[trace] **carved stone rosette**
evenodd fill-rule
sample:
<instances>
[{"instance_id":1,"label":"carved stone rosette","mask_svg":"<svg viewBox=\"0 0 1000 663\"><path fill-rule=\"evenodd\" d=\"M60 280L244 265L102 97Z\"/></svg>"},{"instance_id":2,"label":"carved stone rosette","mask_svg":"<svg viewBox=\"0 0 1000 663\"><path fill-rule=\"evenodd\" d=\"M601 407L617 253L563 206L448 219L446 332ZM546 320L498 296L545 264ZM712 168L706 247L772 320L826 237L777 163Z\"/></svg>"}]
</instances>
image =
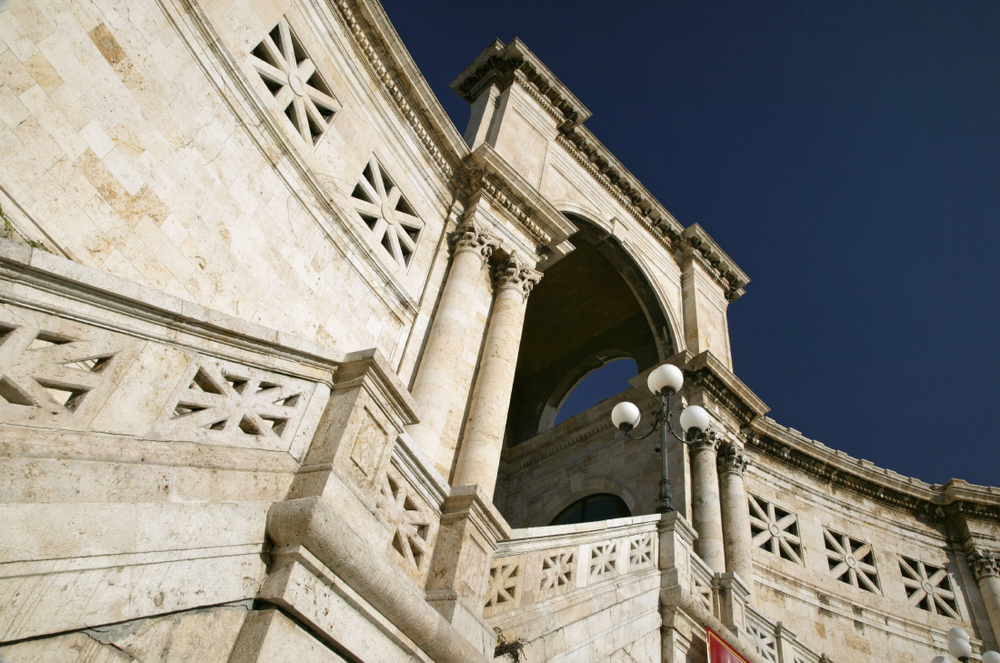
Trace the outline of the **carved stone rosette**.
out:
<instances>
[{"instance_id":1,"label":"carved stone rosette","mask_svg":"<svg viewBox=\"0 0 1000 663\"><path fill-rule=\"evenodd\" d=\"M489 233L474 217L470 216L459 225L453 237L453 249L456 254L461 251L477 252L484 262L492 255L493 250L499 247L500 242Z\"/></svg>"},{"instance_id":2,"label":"carved stone rosette","mask_svg":"<svg viewBox=\"0 0 1000 663\"><path fill-rule=\"evenodd\" d=\"M728 473L734 473L742 476L749 464L749 460L745 454L743 448L732 442L724 442L720 444L717 457L718 471L720 475Z\"/></svg>"},{"instance_id":3,"label":"carved stone rosette","mask_svg":"<svg viewBox=\"0 0 1000 663\"><path fill-rule=\"evenodd\" d=\"M525 300L528 296L532 289L542 278L542 273L534 269L524 266L516 254L512 254L509 258L497 267L495 275L497 290L508 288L519 290Z\"/></svg>"},{"instance_id":4,"label":"carved stone rosette","mask_svg":"<svg viewBox=\"0 0 1000 663\"><path fill-rule=\"evenodd\" d=\"M976 548L971 543L967 545L967 554L970 567L977 581L985 577L1000 577L1000 554L994 551Z\"/></svg>"}]
</instances>

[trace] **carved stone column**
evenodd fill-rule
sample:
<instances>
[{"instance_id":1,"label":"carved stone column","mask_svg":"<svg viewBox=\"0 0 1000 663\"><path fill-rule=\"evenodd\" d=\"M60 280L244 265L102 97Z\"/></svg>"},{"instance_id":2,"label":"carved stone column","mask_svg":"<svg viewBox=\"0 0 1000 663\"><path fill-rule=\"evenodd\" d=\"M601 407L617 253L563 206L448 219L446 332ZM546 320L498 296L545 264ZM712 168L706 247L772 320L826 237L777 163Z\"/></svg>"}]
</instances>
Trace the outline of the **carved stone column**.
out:
<instances>
[{"instance_id":1,"label":"carved stone column","mask_svg":"<svg viewBox=\"0 0 1000 663\"><path fill-rule=\"evenodd\" d=\"M993 632L995 642L1000 643L1000 553L975 547L971 541L967 545L969 564L979 586Z\"/></svg>"},{"instance_id":2,"label":"carved stone column","mask_svg":"<svg viewBox=\"0 0 1000 663\"><path fill-rule=\"evenodd\" d=\"M523 266L517 256L513 255L497 270L497 287L469 413L456 467L453 486L477 485L491 498L494 491L523 325L527 298L532 288L541 278L541 272Z\"/></svg>"},{"instance_id":3,"label":"carved stone column","mask_svg":"<svg viewBox=\"0 0 1000 663\"><path fill-rule=\"evenodd\" d=\"M715 573L724 573L726 569L726 562L717 466L717 450L719 439L716 434L710 433L706 440L691 444L692 506L693 525L698 534L695 549L697 553Z\"/></svg>"},{"instance_id":4,"label":"carved stone column","mask_svg":"<svg viewBox=\"0 0 1000 663\"><path fill-rule=\"evenodd\" d=\"M747 496L744 484L744 472L748 463L741 446L732 442L725 442L720 447L717 459L721 493L722 523L724 537L726 570L737 574L744 582L752 595L753 585L752 552L753 548Z\"/></svg>"},{"instance_id":5,"label":"carved stone column","mask_svg":"<svg viewBox=\"0 0 1000 663\"><path fill-rule=\"evenodd\" d=\"M452 459L438 459L441 439L454 399L465 392L464 386L455 384L454 368L456 356L461 356L471 344L480 340L467 338L470 317L474 304L474 297L483 265L499 242L482 229L471 216L459 228L453 243L453 259L434 318L411 394L419 407L421 418L420 423L407 427L407 431L419 448L437 463L439 469L446 475Z\"/></svg>"}]
</instances>

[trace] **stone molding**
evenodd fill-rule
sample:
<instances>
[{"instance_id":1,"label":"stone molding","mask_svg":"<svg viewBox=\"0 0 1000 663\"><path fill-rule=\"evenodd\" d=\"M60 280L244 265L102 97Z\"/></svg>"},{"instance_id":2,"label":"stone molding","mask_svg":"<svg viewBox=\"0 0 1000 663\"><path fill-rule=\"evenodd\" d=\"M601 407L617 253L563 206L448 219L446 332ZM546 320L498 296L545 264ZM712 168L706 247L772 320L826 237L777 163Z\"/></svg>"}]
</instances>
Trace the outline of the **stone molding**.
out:
<instances>
[{"instance_id":1,"label":"stone molding","mask_svg":"<svg viewBox=\"0 0 1000 663\"><path fill-rule=\"evenodd\" d=\"M770 409L709 350L692 357L686 351L667 360L685 370L688 384L704 388L718 404L722 406L744 425L766 414Z\"/></svg>"},{"instance_id":2,"label":"stone molding","mask_svg":"<svg viewBox=\"0 0 1000 663\"><path fill-rule=\"evenodd\" d=\"M576 226L530 183L512 168L489 144L483 143L463 163L465 173L463 185L468 199L467 210L475 209L478 200L484 200L511 222L512 227L519 229L525 238L508 238L528 254L546 255L549 265L573 249L567 238L577 232Z\"/></svg>"},{"instance_id":3,"label":"stone molding","mask_svg":"<svg viewBox=\"0 0 1000 663\"><path fill-rule=\"evenodd\" d=\"M537 99L560 122L562 131L568 130L589 118L591 113L569 90L519 39L515 38L507 46L497 39L474 59L449 86L470 104L477 99L482 90L492 84L503 90L509 87L515 79Z\"/></svg>"},{"instance_id":4,"label":"stone molding","mask_svg":"<svg viewBox=\"0 0 1000 663\"><path fill-rule=\"evenodd\" d=\"M746 456L742 447L731 441L726 441L720 445L717 458L718 468L719 474L733 473L742 476L749 465L749 460Z\"/></svg>"},{"instance_id":5,"label":"stone molding","mask_svg":"<svg viewBox=\"0 0 1000 663\"><path fill-rule=\"evenodd\" d=\"M477 485L457 486L451 489L450 494L441 505L442 519L442 525L452 521L468 518L476 528L482 537L494 547L499 541L509 539L511 535L511 529L500 513Z\"/></svg>"},{"instance_id":6,"label":"stone molding","mask_svg":"<svg viewBox=\"0 0 1000 663\"><path fill-rule=\"evenodd\" d=\"M716 283L722 287L729 302L734 301L746 293L742 288L749 283L749 278L707 233L697 222L685 229L679 244L685 255L696 261L713 279Z\"/></svg>"},{"instance_id":7,"label":"stone molding","mask_svg":"<svg viewBox=\"0 0 1000 663\"><path fill-rule=\"evenodd\" d=\"M405 62L395 62L393 66L387 66L384 61L396 59L407 52L398 39L388 19L379 8L377 16L374 8L366 3L356 3L349 0L328 0L329 4L336 8L353 38L358 49L385 93L428 153L431 160L447 179L455 173L455 165L451 162L463 156L465 145L447 116L437 110L441 108L430 89L419 89L427 86L421 77L400 75L399 69L419 72L412 60ZM429 131L420 119L432 115L437 126L432 126ZM386 46L385 41L397 42ZM448 148L442 149L441 144L447 144ZM449 138L446 133L455 133ZM416 111L412 102L416 102Z\"/></svg>"},{"instance_id":8,"label":"stone molding","mask_svg":"<svg viewBox=\"0 0 1000 663\"><path fill-rule=\"evenodd\" d=\"M977 548L971 539L966 545L968 559L970 567L976 580L978 581L986 577L1000 577L1000 553L990 550L982 548Z\"/></svg>"},{"instance_id":9,"label":"stone molding","mask_svg":"<svg viewBox=\"0 0 1000 663\"><path fill-rule=\"evenodd\" d=\"M522 296L523 300L526 300L534 286L542 279L542 273L534 269L524 266L522 260L515 254L511 254L506 261L497 267L495 274L497 291L505 289L512 289L518 291Z\"/></svg>"},{"instance_id":10,"label":"stone molding","mask_svg":"<svg viewBox=\"0 0 1000 663\"><path fill-rule=\"evenodd\" d=\"M807 439L798 431L784 427L768 417L758 417L746 429L748 444L756 451L824 482L830 483L890 506L943 521L950 517L949 512L993 520L1000 520L1000 493L994 488L971 485L963 481L953 479L943 486L933 485L880 468L868 461L854 458L843 452L830 449L818 441Z\"/></svg>"},{"instance_id":11,"label":"stone molding","mask_svg":"<svg viewBox=\"0 0 1000 663\"><path fill-rule=\"evenodd\" d=\"M477 253L484 262L490 258L494 250L500 246L500 242L495 238L475 219L474 214L469 214L466 218L456 229L452 242L453 251L456 253L460 251L468 251Z\"/></svg>"}]
</instances>

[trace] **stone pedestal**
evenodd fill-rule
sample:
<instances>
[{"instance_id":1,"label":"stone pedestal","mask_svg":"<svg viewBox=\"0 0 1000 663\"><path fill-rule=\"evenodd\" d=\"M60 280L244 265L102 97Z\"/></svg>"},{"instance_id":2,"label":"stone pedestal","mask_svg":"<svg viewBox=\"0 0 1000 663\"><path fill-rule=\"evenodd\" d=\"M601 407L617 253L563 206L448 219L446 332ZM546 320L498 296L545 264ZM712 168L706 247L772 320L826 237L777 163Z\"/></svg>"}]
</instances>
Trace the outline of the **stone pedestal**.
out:
<instances>
[{"instance_id":1,"label":"stone pedestal","mask_svg":"<svg viewBox=\"0 0 1000 663\"><path fill-rule=\"evenodd\" d=\"M371 526L371 515L397 438L404 428L416 420L415 405L393 371L376 352L367 351L346 356L346 362L339 366L328 404L302 464L293 480L287 499L322 497L327 503L338 506L341 515L357 531L365 535L372 533L371 543L376 546L385 533Z\"/></svg>"},{"instance_id":2,"label":"stone pedestal","mask_svg":"<svg viewBox=\"0 0 1000 663\"><path fill-rule=\"evenodd\" d=\"M705 440L691 444L692 508L693 525L698 534L695 550L715 574L726 572L726 562L717 466L717 454L718 438L710 434Z\"/></svg>"},{"instance_id":3,"label":"stone pedestal","mask_svg":"<svg viewBox=\"0 0 1000 663\"><path fill-rule=\"evenodd\" d=\"M510 538L510 529L502 517L478 486L460 486L453 489L442 505L442 513L439 532L427 581L426 599L444 618L486 654L491 655L495 639L491 628L482 616L491 559L499 540Z\"/></svg>"},{"instance_id":4,"label":"stone pedestal","mask_svg":"<svg viewBox=\"0 0 1000 663\"><path fill-rule=\"evenodd\" d=\"M478 485L491 500L495 486L522 331L527 297L533 285L541 279L541 273L523 266L514 254L497 271L497 289L466 425L453 480L455 486Z\"/></svg>"},{"instance_id":5,"label":"stone pedestal","mask_svg":"<svg viewBox=\"0 0 1000 663\"><path fill-rule=\"evenodd\" d=\"M740 636L746 629L746 608L749 596L749 590L743 580L733 573L728 573L717 574L713 582L717 597L717 603L721 622L735 634Z\"/></svg>"},{"instance_id":6,"label":"stone pedestal","mask_svg":"<svg viewBox=\"0 0 1000 663\"><path fill-rule=\"evenodd\" d=\"M454 255L411 393L421 412L421 422L407 427L407 431L419 448L436 463L440 472L446 477L451 464L451 458L439 459L441 437L457 395L466 393L468 385L456 383L454 357L462 355L472 342L478 344L479 339L470 339L468 330L476 291L484 263L499 244L470 217L459 229L454 244Z\"/></svg>"},{"instance_id":7,"label":"stone pedestal","mask_svg":"<svg viewBox=\"0 0 1000 663\"><path fill-rule=\"evenodd\" d=\"M753 589L752 539L747 497L744 482L744 472L747 464L742 447L734 442L726 442L720 446L718 454L718 467L721 495L723 533L724 537L726 570L737 574L746 584L752 597Z\"/></svg>"}]
</instances>

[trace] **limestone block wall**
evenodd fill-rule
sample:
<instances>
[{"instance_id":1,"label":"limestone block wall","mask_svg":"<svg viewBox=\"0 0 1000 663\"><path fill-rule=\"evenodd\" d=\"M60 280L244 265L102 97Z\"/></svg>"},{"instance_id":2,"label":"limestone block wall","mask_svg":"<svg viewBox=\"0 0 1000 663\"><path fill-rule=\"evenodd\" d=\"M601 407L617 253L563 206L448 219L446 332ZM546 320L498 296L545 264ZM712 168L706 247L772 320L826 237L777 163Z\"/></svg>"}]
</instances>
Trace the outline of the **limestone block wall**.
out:
<instances>
[{"instance_id":1,"label":"limestone block wall","mask_svg":"<svg viewBox=\"0 0 1000 663\"><path fill-rule=\"evenodd\" d=\"M113 4L83 0L44 2L11 0L0 11L0 202L19 231L73 260L221 312L346 351L375 347L398 366L422 304L428 308L417 326L422 335L437 287L427 277L442 278L442 237L452 200L443 156L428 151L427 131L419 135L399 111L400 102L385 94L371 55L363 57L350 28L351 10L324 3L255 0L204 4L142 0ZM273 30L281 55L291 43L295 66L282 65L298 78L279 84L258 72L267 70L267 41ZM359 214L359 208L371 218L405 214L411 235L378 234ZM369 179L375 191L370 203L352 194ZM420 346L419 338L410 344L409 371ZM314 118L305 126L296 111ZM323 99L312 107L302 100Z\"/></svg>"},{"instance_id":2,"label":"limestone block wall","mask_svg":"<svg viewBox=\"0 0 1000 663\"><path fill-rule=\"evenodd\" d=\"M957 532L940 509L918 510L841 487L825 477L794 469L769 454L754 454L746 480L754 535L753 555L756 605L762 613L782 623L815 648L829 653L836 660L879 658L897 661L926 661L946 650L945 632L955 626L963 626L988 648L995 647L979 591L968 569ZM931 487L911 479L915 489ZM865 461L846 460L861 466Z\"/></svg>"}]
</instances>

